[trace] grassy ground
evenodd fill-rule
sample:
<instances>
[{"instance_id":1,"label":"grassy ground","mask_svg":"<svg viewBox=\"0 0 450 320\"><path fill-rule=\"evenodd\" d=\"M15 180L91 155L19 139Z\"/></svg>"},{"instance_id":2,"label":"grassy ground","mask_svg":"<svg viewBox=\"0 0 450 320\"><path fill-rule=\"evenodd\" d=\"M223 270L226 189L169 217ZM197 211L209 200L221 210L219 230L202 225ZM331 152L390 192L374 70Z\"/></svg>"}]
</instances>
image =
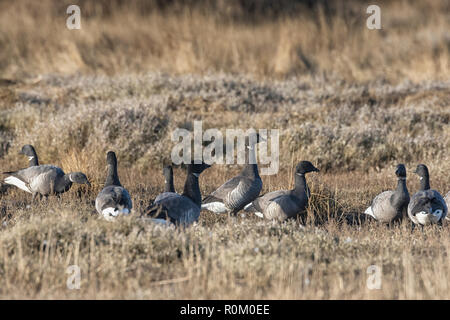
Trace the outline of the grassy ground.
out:
<instances>
[{"instance_id":1,"label":"grassy ground","mask_svg":"<svg viewBox=\"0 0 450 320\"><path fill-rule=\"evenodd\" d=\"M450 98L447 1L381 2L383 31L370 31L365 28L365 2L349 1L337 7L315 6L309 14L242 21L242 11L233 6L229 15L193 10L172 12L151 10L138 1L124 10L103 10L84 1L79 2L86 17L78 34L65 30L65 9L52 2L0 2L0 114L0 172L26 167L27 158L17 154L23 144L34 144L42 162L61 166L66 171L85 171L92 183L92 189L76 186L60 198L32 204L29 194L0 184L0 299L15 298L257 299L354 299L361 298L394 299L450 298L450 232L448 224L411 233L408 221L390 228L366 220L360 216L376 194L395 187L394 165L404 162L408 170L408 187L411 194L418 189L419 179L411 172L419 162L430 167L432 187L444 193L449 192ZM195 120L203 120L203 128L280 129L280 172L276 175L263 177L263 192L292 187L292 168L298 160L311 160L322 172L307 176L312 193L306 226L294 220L283 224L262 221L253 216L230 218L202 212L198 225L185 230L162 229L138 219L139 213L163 189L162 163L170 158L171 134L177 127L191 129ZM105 179L105 157L107 150L115 150L119 159L119 176L134 200L134 213L111 224L97 216L93 203ZM207 194L240 170L240 166L214 165L199 178L202 194ZM81 270L81 289L67 289L67 267L76 264ZM381 289L369 290L367 268L373 264L382 269ZM175 189L181 192L185 175L181 168L175 168ZM20 16L22 23L11 23Z\"/></svg>"}]
</instances>

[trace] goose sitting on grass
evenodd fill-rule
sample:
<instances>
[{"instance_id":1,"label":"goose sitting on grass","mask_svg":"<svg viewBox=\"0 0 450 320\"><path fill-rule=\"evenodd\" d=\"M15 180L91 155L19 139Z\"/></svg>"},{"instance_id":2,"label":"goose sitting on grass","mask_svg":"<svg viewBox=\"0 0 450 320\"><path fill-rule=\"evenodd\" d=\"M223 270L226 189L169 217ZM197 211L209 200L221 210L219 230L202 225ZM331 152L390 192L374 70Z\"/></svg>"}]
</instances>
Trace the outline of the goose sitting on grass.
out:
<instances>
[{"instance_id":1,"label":"goose sitting on grass","mask_svg":"<svg viewBox=\"0 0 450 320\"><path fill-rule=\"evenodd\" d=\"M302 161L297 164L295 171L294 186L293 190L281 190L268 193L254 200L253 202L246 206L245 211L252 212L262 218L283 221L289 218L293 218L305 211L308 205L308 201L310 196L310 191L307 185L305 174L312 172L320 172L310 161Z\"/></svg>"},{"instance_id":2,"label":"goose sitting on grass","mask_svg":"<svg viewBox=\"0 0 450 320\"><path fill-rule=\"evenodd\" d=\"M98 195L95 202L95 206L98 213L102 215L106 220L111 221L121 214L126 215L130 214L132 207L132 201L128 191L124 188L122 186L119 179L117 169L117 159L115 154L112 150L107 153L107 160L108 172L104 187Z\"/></svg>"},{"instance_id":3,"label":"goose sitting on grass","mask_svg":"<svg viewBox=\"0 0 450 320\"><path fill-rule=\"evenodd\" d=\"M395 173L397 177L397 189L390 191L385 191L381 193L374 198L370 207L368 207L364 213L372 217L376 220L380 222L389 224L400 220L407 215L407 209L410 199L410 198L406 183L406 167L402 164L397 165Z\"/></svg>"},{"instance_id":4,"label":"goose sitting on grass","mask_svg":"<svg viewBox=\"0 0 450 320\"><path fill-rule=\"evenodd\" d=\"M441 224L442 220L446 218L448 212L448 208L444 199L439 192L430 188L429 175L428 168L423 164L419 164L414 172L420 176L420 190L412 196L411 200L408 207L408 215L413 223L413 229L415 225L420 225L423 230L423 226L433 224Z\"/></svg>"},{"instance_id":5,"label":"goose sitting on grass","mask_svg":"<svg viewBox=\"0 0 450 320\"><path fill-rule=\"evenodd\" d=\"M187 164L187 173L183 193L179 194L174 192L165 192L159 195L151 206L147 210L145 216L150 218L151 221L168 225L172 224L186 226L190 225L199 219L201 207L201 194L199 184L199 175L205 170L211 166L202 162L201 164Z\"/></svg>"}]
</instances>

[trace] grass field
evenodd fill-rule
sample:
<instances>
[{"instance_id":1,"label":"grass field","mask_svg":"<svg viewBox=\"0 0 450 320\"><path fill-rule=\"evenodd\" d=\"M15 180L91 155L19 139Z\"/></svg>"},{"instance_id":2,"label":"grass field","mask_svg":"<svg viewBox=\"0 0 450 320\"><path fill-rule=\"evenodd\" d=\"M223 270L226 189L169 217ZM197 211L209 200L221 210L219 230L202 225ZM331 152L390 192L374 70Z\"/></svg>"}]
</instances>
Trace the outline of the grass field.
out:
<instances>
[{"instance_id":1,"label":"grass field","mask_svg":"<svg viewBox=\"0 0 450 320\"><path fill-rule=\"evenodd\" d=\"M269 18L262 13L250 15L232 0L228 6L219 1L212 7L186 9L182 0L176 8L160 8L138 1L124 8L119 0L108 6L81 0L82 30L70 31L65 28L65 5L50 1L0 2L0 172L27 167L27 158L17 154L23 144L34 144L42 163L58 164L66 171L85 171L93 187L75 186L61 197L32 205L30 195L0 183L0 298L85 299L425 299L450 298L450 225L411 232L409 220L390 228L365 219L361 215L377 193L396 187L395 164L404 163L408 170L408 189L412 195L419 187L419 179L412 171L418 163L427 163L431 173L431 186L445 195L450 189L450 71L449 6L447 1L381 1L383 30L369 30L365 27L366 1L331 2L303 10L301 0L292 15L281 12ZM162 163L170 160L171 134L176 128L192 129L194 120L203 120L203 128L280 129L280 170L277 175L263 176L263 192L292 187L293 167L299 160L309 160L322 171L307 177L312 193L306 226L297 221L276 224L250 216L230 218L203 211L198 224L185 230L164 229L139 220L139 214L163 188ZM130 191L134 204L134 214L111 223L98 217L93 203L105 180L105 155L109 149L118 153L120 182ZM199 177L203 196L241 170L241 165L215 165ZM72 291L66 286L68 265L79 265L81 272L81 289ZM382 269L381 289L370 290L367 286L371 264ZM175 168L175 190L182 191L185 174L182 168Z\"/></svg>"}]
</instances>

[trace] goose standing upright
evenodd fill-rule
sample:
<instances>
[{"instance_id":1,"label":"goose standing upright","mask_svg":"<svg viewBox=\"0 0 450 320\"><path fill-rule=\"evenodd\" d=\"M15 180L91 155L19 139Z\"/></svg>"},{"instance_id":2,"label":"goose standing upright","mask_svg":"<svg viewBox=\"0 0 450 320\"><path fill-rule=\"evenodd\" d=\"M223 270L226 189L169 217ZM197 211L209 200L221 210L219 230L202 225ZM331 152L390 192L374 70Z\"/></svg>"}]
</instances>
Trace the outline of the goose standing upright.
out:
<instances>
[{"instance_id":1,"label":"goose standing upright","mask_svg":"<svg viewBox=\"0 0 450 320\"><path fill-rule=\"evenodd\" d=\"M386 191L382 192L374 198L370 207L368 207L364 213L371 216L376 220L380 222L389 224L400 220L407 215L407 208L410 198L406 183L406 167L402 164L397 165L395 173L398 179L396 190Z\"/></svg>"},{"instance_id":2,"label":"goose standing upright","mask_svg":"<svg viewBox=\"0 0 450 320\"><path fill-rule=\"evenodd\" d=\"M428 168L423 164L419 164L414 172L420 176L420 190L412 196L411 200L408 206L408 215L414 225L420 225L422 226L432 224L441 224L443 219L447 216L448 208L445 201L439 192L430 188L429 175Z\"/></svg>"},{"instance_id":3,"label":"goose standing upright","mask_svg":"<svg viewBox=\"0 0 450 320\"><path fill-rule=\"evenodd\" d=\"M70 189L73 183L84 184L91 186L86 176L80 172L76 172L65 174L61 168L51 165L39 165L37 166L33 166L13 172L4 172L7 176L4 181L6 184L13 185L26 192L32 193L32 200L34 200L37 195L46 196L53 194L58 195L67 191Z\"/></svg>"},{"instance_id":4,"label":"goose standing upright","mask_svg":"<svg viewBox=\"0 0 450 320\"><path fill-rule=\"evenodd\" d=\"M107 153L107 160L108 172L104 187L98 195L95 202L95 206L98 213L102 215L106 220L111 221L121 214L128 215L132 208L132 201L128 191L124 188L122 186L119 179L117 169L117 159L115 154L112 150Z\"/></svg>"},{"instance_id":5,"label":"goose standing upright","mask_svg":"<svg viewBox=\"0 0 450 320\"><path fill-rule=\"evenodd\" d=\"M151 219L155 222L167 223L167 220L176 225L180 225L187 226L197 221L200 215L201 205L201 194L199 184L199 175L205 170L211 166L202 162L201 164L187 164L187 173L183 193L179 194L174 192L166 192L158 196L153 203L147 210L146 215L153 218Z\"/></svg>"},{"instance_id":6,"label":"goose standing upright","mask_svg":"<svg viewBox=\"0 0 450 320\"><path fill-rule=\"evenodd\" d=\"M168 165L163 168L163 174L165 179L165 183L164 192L159 194L155 199L154 202L159 201L167 196L172 196L175 192L174 184L173 179L173 170L172 166Z\"/></svg>"},{"instance_id":7,"label":"goose standing upright","mask_svg":"<svg viewBox=\"0 0 450 320\"><path fill-rule=\"evenodd\" d=\"M39 162L37 154L33 146L31 145L24 145L19 153L27 156L29 161L29 167L36 166L40 165L39 164Z\"/></svg>"},{"instance_id":8,"label":"goose standing upright","mask_svg":"<svg viewBox=\"0 0 450 320\"><path fill-rule=\"evenodd\" d=\"M241 210L247 205L257 198L262 188L262 181L259 175L256 159L255 148L257 143L261 142L264 139L257 134L255 139L246 138L246 143L248 150L246 153L246 165L240 174L227 181L212 193L203 199L201 208L216 213L228 213L235 214Z\"/></svg>"},{"instance_id":9,"label":"goose standing upright","mask_svg":"<svg viewBox=\"0 0 450 320\"><path fill-rule=\"evenodd\" d=\"M292 218L305 211L308 205L308 201L310 196L310 191L307 185L305 174L312 172L320 172L310 161L302 161L297 164L295 171L294 186L293 190L281 190L270 192L256 199L245 208L246 211L255 213L258 217L274 220L284 221L289 218Z\"/></svg>"}]
</instances>

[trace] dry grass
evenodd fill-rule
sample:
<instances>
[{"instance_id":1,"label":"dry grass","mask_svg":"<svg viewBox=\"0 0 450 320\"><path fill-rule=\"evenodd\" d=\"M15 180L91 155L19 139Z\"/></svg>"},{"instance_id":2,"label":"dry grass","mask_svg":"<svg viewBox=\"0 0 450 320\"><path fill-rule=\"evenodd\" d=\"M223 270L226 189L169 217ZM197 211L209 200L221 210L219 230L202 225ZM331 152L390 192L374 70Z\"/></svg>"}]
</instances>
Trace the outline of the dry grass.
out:
<instances>
[{"instance_id":1,"label":"dry grass","mask_svg":"<svg viewBox=\"0 0 450 320\"><path fill-rule=\"evenodd\" d=\"M16 153L24 143L34 144L42 163L54 163L67 171L85 171L93 183L92 189L76 186L59 199L32 205L28 194L0 185L0 298L6 298L245 299L449 299L450 234L448 224L411 233L408 222L391 228L364 220L360 215L377 193L395 187L394 166L402 161L408 168L408 187L411 193L418 189L418 179L410 172L419 162L429 164L432 187L444 194L449 190L450 107L448 9L447 1L381 2L383 31L369 31L364 27L366 2L351 1L329 7L317 5L306 14L303 10L266 20L254 14L250 23L243 20L249 15L233 1L213 2L228 13L220 15L211 8L186 10L182 7L155 10L154 4L137 1L126 7L104 6L105 2L80 2L84 16L81 31L72 32L65 29L65 6L49 1L0 2L0 73L16 81L0 80L0 172L27 166L26 158ZM138 214L163 189L162 162L170 157L172 131L177 127L192 128L194 120L203 120L204 128L280 129L280 174L263 177L263 192L292 187L292 165L302 159L310 160L322 170L307 177L313 194L305 228L297 220L282 224L262 221L254 217L238 217L234 219L203 212L198 225L184 230L162 229L137 219ZM118 153L120 179L133 197L135 213L110 224L97 216L93 202L105 179L105 152L111 149ZM239 171L239 166L214 166L200 177L202 193L206 194ZM382 267L382 289L369 291L366 284L369 265ZM73 263L81 267L81 290L68 290L66 268ZM185 174L177 167L175 179L176 189L181 191Z\"/></svg>"},{"instance_id":2,"label":"dry grass","mask_svg":"<svg viewBox=\"0 0 450 320\"><path fill-rule=\"evenodd\" d=\"M30 74L55 72L60 73L91 72L112 74L125 72L160 71L175 73L195 73L222 72L262 76L319 75L334 75L350 81L365 81L373 79L385 79L398 82L406 78L415 81L448 79L450 40L447 33L450 28L448 1L415 1L413 5L408 1L377 1L382 10L382 30L374 31L366 28L366 9L371 1L331 1L327 6L320 0L310 9L299 0L298 10L292 10L290 15L279 14L272 19L264 15L249 20L250 10L239 7L239 3L256 1L205 1L189 10L177 10L169 7L163 12L150 2L136 0L124 5L119 1L73 1L72 4L79 4L82 12L82 30L71 31L66 28L66 3L58 1L38 1L26 0L18 2L1 1L0 9L0 71L4 76L15 77ZM218 5L208 6L212 2Z\"/></svg>"}]
</instances>

